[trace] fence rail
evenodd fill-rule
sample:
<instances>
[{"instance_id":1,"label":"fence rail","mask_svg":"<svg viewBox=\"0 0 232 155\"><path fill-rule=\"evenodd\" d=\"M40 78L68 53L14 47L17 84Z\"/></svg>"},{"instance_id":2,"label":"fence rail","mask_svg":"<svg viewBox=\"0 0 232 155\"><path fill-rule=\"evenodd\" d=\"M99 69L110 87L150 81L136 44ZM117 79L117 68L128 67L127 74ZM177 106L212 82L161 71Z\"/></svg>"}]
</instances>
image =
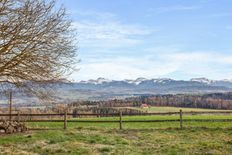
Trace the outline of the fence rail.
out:
<instances>
[{"instance_id":1,"label":"fence rail","mask_svg":"<svg viewBox=\"0 0 232 155\"><path fill-rule=\"evenodd\" d=\"M122 113L123 116L141 116L158 115L178 115L181 113L179 112L160 112L158 113L132 113L130 114L126 113ZM190 111L186 112L182 111L182 114L189 115L206 114L232 114L232 111ZM106 117L119 116L119 113L111 113L105 114L81 113L75 114L71 113L67 113L67 116L97 116ZM23 113L19 115L22 116L32 116L30 117L37 116L63 116L66 114L64 113L49 113L35 114L31 113L25 114L27 113ZM0 118L2 116L8 116L6 117L13 116L18 116L18 114L16 113L12 114L0 114Z\"/></svg>"},{"instance_id":2,"label":"fence rail","mask_svg":"<svg viewBox=\"0 0 232 155\"><path fill-rule=\"evenodd\" d=\"M71 122L88 123L119 123L119 128L122 129L122 124L125 123L140 123L163 122L180 122L180 127L182 130L183 126L183 122L232 122L232 118L230 119L224 119L220 118L216 119L186 119L188 118L183 119L184 114L185 115L192 115L217 114L221 114L225 115L226 114L231 114L232 116L232 111L193 111L183 112L180 108L180 112L168 112L150 113L146 113L128 114L120 112L118 113L100 114L80 113L77 114L69 113L64 112L64 113L34 114L33 113L27 114L24 113L20 114L21 113L13 114L0 114L0 117L9 117L9 120L14 120L11 118L15 117L18 118L13 121L28 122L63 122L64 124L64 129L68 128L67 127L67 124ZM122 120L123 116L151 116L154 115L158 115L162 116L167 115L179 115L179 119L171 119L151 120ZM69 119L68 116L83 117L93 116L94 117L117 117L120 119L116 120L79 120L81 119L75 120ZM26 119L24 120L20 118L25 117L41 117L43 116L59 116L63 118L64 119L40 119L42 118L36 119ZM6 120L4 119L5 120L0 120L0 122Z\"/></svg>"}]
</instances>

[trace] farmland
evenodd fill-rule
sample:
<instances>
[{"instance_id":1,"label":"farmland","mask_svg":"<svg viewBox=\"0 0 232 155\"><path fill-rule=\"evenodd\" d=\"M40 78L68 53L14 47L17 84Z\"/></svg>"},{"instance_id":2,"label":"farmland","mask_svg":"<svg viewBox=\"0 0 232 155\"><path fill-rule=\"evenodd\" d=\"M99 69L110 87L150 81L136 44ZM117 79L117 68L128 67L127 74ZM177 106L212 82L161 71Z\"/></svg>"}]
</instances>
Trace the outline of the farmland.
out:
<instances>
[{"instance_id":1,"label":"farmland","mask_svg":"<svg viewBox=\"0 0 232 155\"><path fill-rule=\"evenodd\" d=\"M179 112L180 108L181 109L186 112L195 111L226 111L228 110L223 110L211 109L195 108L190 108L176 107L160 106L152 106L154 107L146 108L133 108L136 109L141 110L147 112Z\"/></svg>"},{"instance_id":2,"label":"farmland","mask_svg":"<svg viewBox=\"0 0 232 155\"><path fill-rule=\"evenodd\" d=\"M28 154L37 154L79 154L182 154L230 154L232 151L232 131L228 129L211 129L201 128L185 129L181 131L178 129L163 129L157 130L151 129L129 130L123 130L121 131L113 129L107 129L103 127L102 129L88 128L79 128L69 129L66 131L58 130L54 130L30 132L26 134L22 134L6 136L1 137L0 145L0 149L2 153Z\"/></svg>"},{"instance_id":3,"label":"farmland","mask_svg":"<svg viewBox=\"0 0 232 155\"><path fill-rule=\"evenodd\" d=\"M181 131L179 122L153 122L149 123L145 122L133 123L123 123L123 130L119 130L119 124L110 122L106 123L99 123L81 122L83 120L118 120L118 117L102 117L98 118L70 118L70 120L76 120L80 122L68 122L68 126L67 130L63 130L63 122L30 122L26 123L29 128L39 128L44 130L31 130L26 133L9 135L2 135L0 138L0 152L3 154L11 153L16 154L232 154L232 122L183 122L183 128ZM133 120L154 120L177 119L179 115L161 116L124 116L122 121ZM232 115L213 115L184 115L182 120L191 119L195 120L200 119L231 119ZM180 108L164 107L153 107L148 110L154 111L158 109L158 110L163 112L178 111ZM195 109L183 109L183 111L198 111ZM200 112L202 109L198 109Z\"/></svg>"}]
</instances>

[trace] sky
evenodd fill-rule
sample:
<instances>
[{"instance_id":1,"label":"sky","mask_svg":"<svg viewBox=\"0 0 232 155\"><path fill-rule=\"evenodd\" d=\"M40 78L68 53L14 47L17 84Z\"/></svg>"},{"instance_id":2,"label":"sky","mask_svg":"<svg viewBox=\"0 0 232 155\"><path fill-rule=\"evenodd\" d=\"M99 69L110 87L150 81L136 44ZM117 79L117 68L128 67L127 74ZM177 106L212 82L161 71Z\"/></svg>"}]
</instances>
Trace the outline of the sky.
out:
<instances>
[{"instance_id":1,"label":"sky","mask_svg":"<svg viewBox=\"0 0 232 155\"><path fill-rule=\"evenodd\" d=\"M186 80L198 77L204 77L215 80L224 79L232 79L232 0L131 0L58 0L58 5L63 5L73 22L73 27L76 28L78 44L78 57L81 61L76 65L80 70L72 74L70 79L76 81L94 79L101 77L114 80L135 79L139 77L149 78L170 78L180 80Z\"/></svg>"}]
</instances>

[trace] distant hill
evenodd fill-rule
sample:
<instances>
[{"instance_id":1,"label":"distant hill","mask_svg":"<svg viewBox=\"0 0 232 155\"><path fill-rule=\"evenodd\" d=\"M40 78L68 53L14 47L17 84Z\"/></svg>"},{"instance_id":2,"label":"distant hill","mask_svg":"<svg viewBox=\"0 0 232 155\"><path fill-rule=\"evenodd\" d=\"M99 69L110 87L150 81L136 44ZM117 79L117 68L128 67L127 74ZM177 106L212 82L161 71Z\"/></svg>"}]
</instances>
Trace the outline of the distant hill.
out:
<instances>
[{"instance_id":1,"label":"distant hill","mask_svg":"<svg viewBox=\"0 0 232 155\"><path fill-rule=\"evenodd\" d=\"M197 94L225 92L232 92L232 80L212 80L205 78L194 78L188 81L182 80L175 80L167 78L149 79L144 78L140 78L133 80L125 79L127 80L110 80L102 78L99 78L95 80L82 81L78 82L66 82L54 84L53 85L54 90L57 97L55 102L64 102L62 103L70 102L78 100L97 100L120 99L128 97L139 96L149 94ZM34 104L40 101L31 97L27 98L18 93L17 92L14 96L18 103L23 103L26 99L28 103L32 103Z\"/></svg>"},{"instance_id":2,"label":"distant hill","mask_svg":"<svg viewBox=\"0 0 232 155\"><path fill-rule=\"evenodd\" d=\"M72 94L80 95L80 98L86 98L92 100L99 100L117 98L132 96L142 95L147 94L168 94L189 93L204 93L227 92L232 92L232 80L211 80L204 78L194 78L190 80L186 81L182 80L175 80L167 78L152 79L140 78L133 80L110 80L102 78L99 78L95 80L82 81L75 83L63 83L56 86L57 90L68 92Z\"/></svg>"}]
</instances>

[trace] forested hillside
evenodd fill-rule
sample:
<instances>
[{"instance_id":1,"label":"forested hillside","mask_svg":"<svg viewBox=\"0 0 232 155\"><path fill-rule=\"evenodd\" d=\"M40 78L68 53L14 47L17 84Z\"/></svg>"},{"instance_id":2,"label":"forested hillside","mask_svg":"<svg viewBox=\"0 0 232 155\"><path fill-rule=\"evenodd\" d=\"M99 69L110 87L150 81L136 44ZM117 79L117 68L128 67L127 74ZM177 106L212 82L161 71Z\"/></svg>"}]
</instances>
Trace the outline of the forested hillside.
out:
<instances>
[{"instance_id":1,"label":"forested hillside","mask_svg":"<svg viewBox=\"0 0 232 155\"><path fill-rule=\"evenodd\" d=\"M143 96L136 99L136 101L142 103L146 103L153 106L168 106L183 107L202 108L222 109L232 109L232 94L231 92L229 93L216 93L200 95L176 94L178 95L163 95Z\"/></svg>"},{"instance_id":2,"label":"forested hillside","mask_svg":"<svg viewBox=\"0 0 232 155\"><path fill-rule=\"evenodd\" d=\"M222 109L232 109L232 92L228 92L230 93L220 93L200 94L199 95L193 94L178 94L174 95L170 94L166 95L150 95L135 97L127 98L123 100L119 100L115 99L116 100L100 101L85 101L75 102L70 105L74 105L72 106L81 105L96 105L99 107L137 107L141 105L142 104L147 104L151 106L167 106L182 107L201 108Z\"/></svg>"}]
</instances>

